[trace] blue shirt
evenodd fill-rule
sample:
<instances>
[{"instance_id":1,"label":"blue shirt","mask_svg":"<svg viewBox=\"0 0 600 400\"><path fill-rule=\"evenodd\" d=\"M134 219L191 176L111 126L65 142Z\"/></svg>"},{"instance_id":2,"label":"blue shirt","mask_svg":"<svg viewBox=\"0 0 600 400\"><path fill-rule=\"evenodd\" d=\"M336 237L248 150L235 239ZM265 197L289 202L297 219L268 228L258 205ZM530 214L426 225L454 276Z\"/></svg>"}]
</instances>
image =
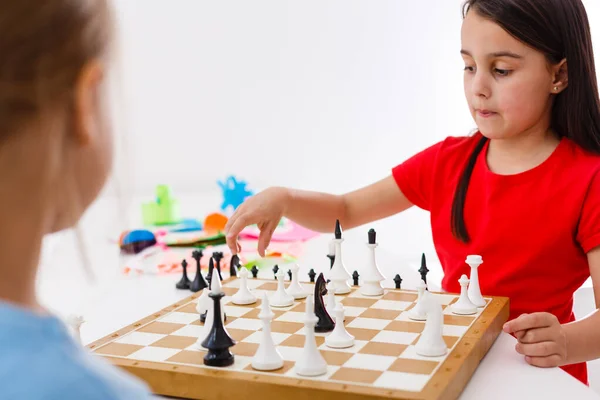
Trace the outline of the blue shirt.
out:
<instances>
[{"instance_id":1,"label":"blue shirt","mask_svg":"<svg viewBox=\"0 0 600 400\"><path fill-rule=\"evenodd\" d=\"M100 356L94 355L74 341L64 324L56 316L47 315L43 316L0 301L0 399L47 400L124 400L153 399L152 395L145 384L109 363Z\"/></svg>"}]
</instances>

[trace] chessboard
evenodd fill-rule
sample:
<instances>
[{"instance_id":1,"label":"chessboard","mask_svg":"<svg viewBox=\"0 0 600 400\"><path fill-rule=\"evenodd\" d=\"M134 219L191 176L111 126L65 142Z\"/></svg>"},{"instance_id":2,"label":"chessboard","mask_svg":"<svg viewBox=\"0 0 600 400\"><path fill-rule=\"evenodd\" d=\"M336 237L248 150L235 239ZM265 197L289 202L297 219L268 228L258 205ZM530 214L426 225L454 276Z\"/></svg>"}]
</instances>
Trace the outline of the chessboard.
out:
<instances>
[{"instance_id":1,"label":"chessboard","mask_svg":"<svg viewBox=\"0 0 600 400\"><path fill-rule=\"evenodd\" d=\"M234 305L230 299L239 290L240 278L232 277L222 280L222 292L226 295L221 300L225 314L225 329L237 343L229 349L235 358L233 365L226 367L208 367L202 362L206 351L198 350L195 344L203 329L196 306L202 292L198 292L149 316L88 345L88 349L146 382L156 394L191 399L259 398L264 399L305 399L311 397L333 399L411 399L444 400L457 398L500 333L509 313L509 299L502 297L484 297L486 303L473 315L455 315L449 308L459 298L457 294L431 293L441 304L443 311L443 337L448 349L445 355L437 357L421 356L414 350L426 322L410 320L408 311L415 306L418 296L416 291L388 288L380 296L363 296L357 286L352 286L350 293L334 296L344 306L346 330L356 338L351 348L329 348L325 342L326 333L315 333L318 349L327 363L327 373L313 377L297 375L293 366L302 353L305 339L305 299L295 300L293 305L283 308L270 307L274 315L271 324L272 338L284 361L283 367L273 371L253 370L252 361L260 342L262 321L258 317L261 310L261 299L264 294L272 295L279 285L276 280L253 278L247 279L247 285L258 298L256 303L244 306ZM309 293L314 289L314 283L301 282Z\"/></svg>"}]
</instances>

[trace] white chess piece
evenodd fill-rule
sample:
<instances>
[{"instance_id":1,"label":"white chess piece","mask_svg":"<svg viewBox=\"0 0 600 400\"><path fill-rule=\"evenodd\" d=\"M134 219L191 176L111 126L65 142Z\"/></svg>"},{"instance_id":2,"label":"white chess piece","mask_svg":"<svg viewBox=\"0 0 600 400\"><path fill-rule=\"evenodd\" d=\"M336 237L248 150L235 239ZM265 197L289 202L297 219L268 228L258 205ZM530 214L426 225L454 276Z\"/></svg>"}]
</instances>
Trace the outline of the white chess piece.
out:
<instances>
[{"instance_id":1,"label":"white chess piece","mask_svg":"<svg viewBox=\"0 0 600 400\"><path fill-rule=\"evenodd\" d=\"M248 285L248 272L247 268L242 268L239 274L239 278L240 286L237 292L233 295L231 300L233 304L240 305L247 305L255 303L257 301L257 297L249 290Z\"/></svg>"},{"instance_id":2,"label":"white chess piece","mask_svg":"<svg viewBox=\"0 0 600 400\"><path fill-rule=\"evenodd\" d=\"M309 295L306 300L305 329L305 341L303 350L295 365L295 373L302 376L317 376L325 374L327 371L327 365L325 360L317 347L314 328L319 319L314 312L314 302L313 295Z\"/></svg>"},{"instance_id":3,"label":"white chess piece","mask_svg":"<svg viewBox=\"0 0 600 400\"><path fill-rule=\"evenodd\" d=\"M80 330L81 326L85 321L81 315L69 315L67 318L67 323L71 329L74 338L78 344L82 344L81 336L81 332Z\"/></svg>"},{"instance_id":4,"label":"white chess piece","mask_svg":"<svg viewBox=\"0 0 600 400\"><path fill-rule=\"evenodd\" d=\"M270 308L267 294L265 292L262 299L261 310L258 317L262 322L262 329L260 343L252 361L252 367L257 370L264 371L271 371L283 367L284 361L281 355L274 344L271 332L271 322L274 316L274 315Z\"/></svg>"},{"instance_id":5,"label":"white chess piece","mask_svg":"<svg viewBox=\"0 0 600 400\"><path fill-rule=\"evenodd\" d=\"M468 289L468 295L471 302L478 307L484 307L486 304L486 302L482 296L480 289L479 283L478 272L478 268L483 262L481 256L477 255L468 255L466 259L466 263L470 265L471 269L470 276L470 281Z\"/></svg>"},{"instance_id":6,"label":"white chess piece","mask_svg":"<svg viewBox=\"0 0 600 400\"><path fill-rule=\"evenodd\" d=\"M418 293L418 298L416 303L414 307L409 310L407 315L410 319L419 321L423 321L427 319L424 307L424 303L423 301L427 286L422 279L417 287Z\"/></svg>"},{"instance_id":7,"label":"white chess piece","mask_svg":"<svg viewBox=\"0 0 600 400\"><path fill-rule=\"evenodd\" d=\"M344 309L342 304L338 303L334 310L335 318L336 323L334 329L325 339L325 343L328 347L335 348L344 348L353 347L355 339L346 329L344 323Z\"/></svg>"},{"instance_id":8,"label":"white chess piece","mask_svg":"<svg viewBox=\"0 0 600 400\"><path fill-rule=\"evenodd\" d=\"M415 351L419 355L427 357L435 357L444 355L448 352L447 345L443 338L443 314L441 305L434 295L426 291L423 296L423 306L427 316L424 329L415 347Z\"/></svg>"},{"instance_id":9,"label":"white chess piece","mask_svg":"<svg viewBox=\"0 0 600 400\"><path fill-rule=\"evenodd\" d=\"M469 299L467 291L467 287L470 281L464 273L460 278L459 283L461 286L461 291L459 299L455 303L450 306L451 311L456 314L461 315L471 315L477 313L477 308Z\"/></svg>"},{"instance_id":10,"label":"white chess piece","mask_svg":"<svg viewBox=\"0 0 600 400\"><path fill-rule=\"evenodd\" d=\"M208 335L211 329L214 322L214 300L207 296L208 301L210 301L212 306L208 307L204 325L202 328L197 340L193 347L199 350L204 350L204 348L201 344L205 339ZM212 277L210 287L210 293L217 294L223 292L221 282L219 278L219 274L215 273ZM224 323L224 307L220 307L221 309L221 319ZM203 289L208 292L208 288Z\"/></svg>"},{"instance_id":11,"label":"white chess piece","mask_svg":"<svg viewBox=\"0 0 600 400\"><path fill-rule=\"evenodd\" d=\"M386 278L381 272L376 262L375 249L378 245L375 240L375 232L372 228L369 232L369 242L366 244L369 249L369 256L367 266L363 275L361 290L361 294L368 296L379 296L383 294L384 290L381 282L385 280Z\"/></svg>"},{"instance_id":12,"label":"white chess piece","mask_svg":"<svg viewBox=\"0 0 600 400\"><path fill-rule=\"evenodd\" d=\"M290 284L287 289L287 292L295 298L293 299L303 299L307 297L308 293L302 286L299 281L298 272L300 267L295 263L290 269L292 273L292 279Z\"/></svg>"},{"instance_id":13,"label":"white chess piece","mask_svg":"<svg viewBox=\"0 0 600 400\"><path fill-rule=\"evenodd\" d=\"M340 235L340 238L336 238L332 239L335 249L335 256L334 263L329 273L329 278L334 284L335 290L335 294L345 294L351 292L351 287L347 281L352 278L350 274L347 270L343 262L341 245L344 240ZM341 232L341 228L339 225L339 221L336 221L336 231Z\"/></svg>"},{"instance_id":14,"label":"white chess piece","mask_svg":"<svg viewBox=\"0 0 600 400\"><path fill-rule=\"evenodd\" d=\"M327 285L327 303L325 307L327 311L330 315L333 315L336 307L335 292L335 287L332 281L330 281Z\"/></svg>"},{"instance_id":15,"label":"white chess piece","mask_svg":"<svg viewBox=\"0 0 600 400\"><path fill-rule=\"evenodd\" d=\"M270 303L272 307L286 307L290 306L294 304L294 297L286 291L284 284L284 278L285 274L283 269L279 269L276 276L278 282L277 289L270 299Z\"/></svg>"},{"instance_id":16,"label":"white chess piece","mask_svg":"<svg viewBox=\"0 0 600 400\"><path fill-rule=\"evenodd\" d=\"M210 299L208 296L210 289L208 288L204 288L201 294L198 298L196 307L196 311L200 314L205 314L203 313L207 312Z\"/></svg>"}]
</instances>

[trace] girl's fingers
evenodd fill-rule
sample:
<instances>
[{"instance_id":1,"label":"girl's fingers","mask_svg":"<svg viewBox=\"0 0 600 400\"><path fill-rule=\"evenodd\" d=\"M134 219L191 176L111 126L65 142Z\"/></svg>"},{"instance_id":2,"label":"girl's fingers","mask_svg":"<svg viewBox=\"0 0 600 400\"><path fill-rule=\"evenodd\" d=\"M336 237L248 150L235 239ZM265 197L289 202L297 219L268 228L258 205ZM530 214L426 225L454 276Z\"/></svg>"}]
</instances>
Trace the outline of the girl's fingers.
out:
<instances>
[{"instance_id":1,"label":"girl's fingers","mask_svg":"<svg viewBox=\"0 0 600 400\"><path fill-rule=\"evenodd\" d=\"M543 357L550 356L555 354L559 355L560 351L559 347L557 343L552 341L545 341L541 342L529 344L525 344L520 342L516 344L515 348L518 353L528 356L533 357Z\"/></svg>"},{"instance_id":2,"label":"girl's fingers","mask_svg":"<svg viewBox=\"0 0 600 400\"><path fill-rule=\"evenodd\" d=\"M261 229L259 236L258 247L258 252L261 257L265 257L265 251L269 244L277 224L269 223Z\"/></svg>"}]
</instances>

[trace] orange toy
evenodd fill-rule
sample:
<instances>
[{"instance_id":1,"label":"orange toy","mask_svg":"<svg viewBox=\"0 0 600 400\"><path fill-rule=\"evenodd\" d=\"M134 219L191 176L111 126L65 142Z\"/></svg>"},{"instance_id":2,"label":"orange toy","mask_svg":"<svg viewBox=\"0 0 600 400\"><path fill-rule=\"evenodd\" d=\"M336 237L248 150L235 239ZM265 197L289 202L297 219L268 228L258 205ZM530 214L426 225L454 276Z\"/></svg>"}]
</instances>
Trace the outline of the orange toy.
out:
<instances>
[{"instance_id":1,"label":"orange toy","mask_svg":"<svg viewBox=\"0 0 600 400\"><path fill-rule=\"evenodd\" d=\"M223 214L219 213L212 213L207 216L204 221L204 231L208 233L215 234L224 231L225 226L228 221L228 217Z\"/></svg>"}]
</instances>

